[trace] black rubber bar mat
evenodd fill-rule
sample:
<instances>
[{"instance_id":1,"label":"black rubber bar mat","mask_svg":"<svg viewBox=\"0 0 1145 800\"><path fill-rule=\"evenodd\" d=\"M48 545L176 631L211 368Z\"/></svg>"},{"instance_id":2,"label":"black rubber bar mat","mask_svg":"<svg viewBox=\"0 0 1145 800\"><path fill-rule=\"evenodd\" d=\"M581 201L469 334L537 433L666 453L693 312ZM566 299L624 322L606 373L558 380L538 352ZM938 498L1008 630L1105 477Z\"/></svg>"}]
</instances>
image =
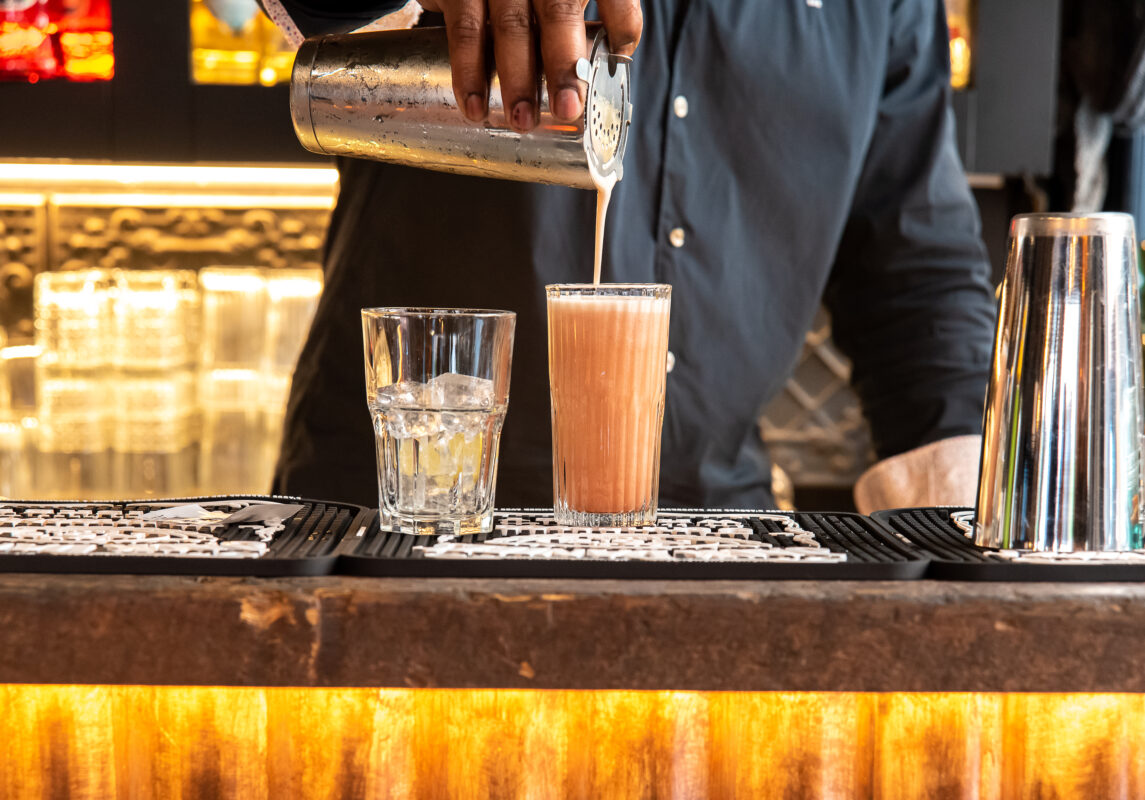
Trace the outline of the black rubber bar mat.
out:
<instances>
[{"instance_id":1,"label":"black rubber bar mat","mask_svg":"<svg viewBox=\"0 0 1145 800\"><path fill-rule=\"evenodd\" d=\"M1038 553L1027 551L991 549L976 546L971 539L975 511L967 508L910 508L875 512L872 518L928 555L931 561L926 573L927 578L976 581L1107 582L1145 580L1145 551L1118 553Z\"/></svg>"},{"instance_id":2,"label":"black rubber bar mat","mask_svg":"<svg viewBox=\"0 0 1145 800\"><path fill-rule=\"evenodd\" d=\"M309 576L331 574L337 559L337 548L344 536L355 534L366 513L362 507L284 497L230 496L105 503L16 501L0 502L0 572L159 574L184 574L218 576ZM302 507L280 522L251 520L227 522L225 517L268 501ZM153 518L145 515L185 505L198 505L208 514L201 519Z\"/></svg>"},{"instance_id":3,"label":"black rubber bar mat","mask_svg":"<svg viewBox=\"0 0 1145 800\"><path fill-rule=\"evenodd\" d=\"M925 573L926 561L918 551L861 515L713 510L662 510L656 526L640 528L585 528L557 526L550 510L497 511L492 532L465 536L418 536L394 532L379 525L377 511L369 513L366 528L343 544L337 571L348 574L382 576L685 579L791 579L894 580L917 579Z\"/></svg>"}]
</instances>

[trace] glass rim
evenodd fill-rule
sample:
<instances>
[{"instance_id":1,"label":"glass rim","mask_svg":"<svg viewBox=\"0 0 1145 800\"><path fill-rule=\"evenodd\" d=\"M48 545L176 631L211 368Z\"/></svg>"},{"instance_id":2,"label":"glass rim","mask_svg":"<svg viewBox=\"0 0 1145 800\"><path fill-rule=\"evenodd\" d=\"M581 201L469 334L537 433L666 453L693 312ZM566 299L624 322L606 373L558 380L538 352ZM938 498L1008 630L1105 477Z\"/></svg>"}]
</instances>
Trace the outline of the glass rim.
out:
<instances>
[{"instance_id":1,"label":"glass rim","mask_svg":"<svg viewBox=\"0 0 1145 800\"><path fill-rule=\"evenodd\" d=\"M559 283L545 285L546 294L550 295L566 293L572 295L634 296L653 296L670 294L672 288L671 284L661 283Z\"/></svg>"},{"instance_id":2,"label":"glass rim","mask_svg":"<svg viewBox=\"0 0 1145 800\"><path fill-rule=\"evenodd\" d=\"M391 318L400 317L423 318L437 317L454 318L504 318L517 316L515 311L492 309L417 307L370 307L361 309L362 318Z\"/></svg>"},{"instance_id":3,"label":"glass rim","mask_svg":"<svg viewBox=\"0 0 1145 800\"><path fill-rule=\"evenodd\" d=\"M1131 214L1121 212L1039 212L1015 215L1012 219L1009 232L1011 237L1035 235L1124 235L1134 236L1134 220Z\"/></svg>"}]
</instances>

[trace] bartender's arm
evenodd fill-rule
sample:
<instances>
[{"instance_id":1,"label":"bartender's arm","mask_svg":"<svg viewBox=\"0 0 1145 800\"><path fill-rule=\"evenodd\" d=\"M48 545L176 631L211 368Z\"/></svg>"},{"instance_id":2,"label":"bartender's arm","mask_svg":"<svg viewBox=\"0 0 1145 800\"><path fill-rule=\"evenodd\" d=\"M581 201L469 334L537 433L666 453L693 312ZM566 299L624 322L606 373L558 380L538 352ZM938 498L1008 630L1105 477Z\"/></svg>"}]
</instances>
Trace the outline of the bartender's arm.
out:
<instances>
[{"instance_id":1,"label":"bartender's arm","mask_svg":"<svg viewBox=\"0 0 1145 800\"><path fill-rule=\"evenodd\" d=\"M955 146L953 117L949 105L948 37L940 3L933 0L907 0L896 4L883 93L865 164L825 299L832 314L835 339L854 364L852 380L870 424L879 462L856 483L856 503L860 511L899 506L974 503L983 403L989 368L995 312L990 272L976 208Z\"/></svg>"},{"instance_id":2,"label":"bartender's arm","mask_svg":"<svg viewBox=\"0 0 1145 800\"><path fill-rule=\"evenodd\" d=\"M560 120L575 120L583 111L584 87L575 75L576 60L585 56L584 11L586 0L418 0L425 9L444 15L449 43L454 90L458 106L469 119L479 121L487 117L489 81L486 52L491 32L492 61L497 65L504 107L511 126L520 131L532 130L538 122L538 68L535 42L539 36L541 62L544 66L552 113ZM334 3L315 0L279 0L305 36L354 29L404 5L403 0L343 0ZM630 54L635 48L642 33L642 17L639 0L598 0L598 9L614 53Z\"/></svg>"}]
</instances>

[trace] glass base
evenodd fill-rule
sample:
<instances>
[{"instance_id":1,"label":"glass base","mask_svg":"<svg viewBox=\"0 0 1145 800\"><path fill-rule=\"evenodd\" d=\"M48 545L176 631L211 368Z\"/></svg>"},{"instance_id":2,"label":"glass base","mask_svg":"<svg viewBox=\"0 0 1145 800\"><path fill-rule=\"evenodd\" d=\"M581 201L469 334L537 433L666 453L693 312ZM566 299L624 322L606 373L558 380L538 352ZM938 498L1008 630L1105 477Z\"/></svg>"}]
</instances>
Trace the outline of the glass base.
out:
<instances>
[{"instance_id":1,"label":"glass base","mask_svg":"<svg viewBox=\"0 0 1145 800\"><path fill-rule=\"evenodd\" d=\"M655 506L637 511L605 513L576 511L558 504L554 508L554 517L557 524L573 527L604 527L609 528L646 526L655 524L657 520L657 510Z\"/></svg>"},{"instance_id":2,"label":"glass base","mask_svg":"<svg viewBox=\"0 0 1145 800\"><path fill-rule=\"evenodd\" d=\"M493 527L493 515L491 510L482 515L444 517L440 515L412 515L386 511L383 507L380 511L380 524L397 532L422 536L449 535L459 536L490 532Z\"/></svg>"}]
</instances>

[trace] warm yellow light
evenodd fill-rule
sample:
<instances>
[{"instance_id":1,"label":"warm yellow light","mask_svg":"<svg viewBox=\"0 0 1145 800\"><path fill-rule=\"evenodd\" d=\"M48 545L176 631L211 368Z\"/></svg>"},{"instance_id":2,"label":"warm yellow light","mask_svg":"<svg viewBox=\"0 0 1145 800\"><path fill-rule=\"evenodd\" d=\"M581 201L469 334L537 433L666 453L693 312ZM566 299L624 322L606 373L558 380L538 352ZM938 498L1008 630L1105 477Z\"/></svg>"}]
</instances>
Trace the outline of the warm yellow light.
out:
<instances>
[{"instance_id":1,"label":"warm yellow light","mask_svg":"<svg viewBox=\"0 0 1145 800\"><path fill-rule=\"evenodd\" d=\"M321 294L323 285L320 271L314 270L314 275L310 277L278 277L273 274L268 277L267 288L268 294L272 300L276 300L289 298L294 299L313 298Z\"/></svg>"},{"instance_id":2,"label":"warm yellow light","mask_svg":"<svg viewBox=\"0 0 1145 800\"><path fill-rule=\"evenodd\" d=\"M40 194L26 193L0 193L0 206L15 206L19 207L34 206L39 206L44 204L44 196Z\"/></svg>"},{"instance_id":3,"label":"warm yellow light","mask_svg":"<svg viewBox=\"0 0 1145 800\"><path fill-rule=\"evenodd\" d=\"M8 360L20 358L37 358L41 354L42 348L37 345L15 345L0 348L0 359L4 360Z\"/></svg>"},{"instance_id":4,"label":"warm yellow light","mask_svg":"<svg viewBox=\"0 0 1145 800\"><path fill-rule=\"evenodd\" d=\"M46 37L44 31L37 28L7 21L0 21L0 57L23 57L33 52L42 45Z\"/></svg>"},{"instance_id":5,"label":"warm yellow light","mask_svg":"<svg viewBox=\"0 0 1145 800\"><path fill-rule=\"evenodd\" d=\"M210 4L197 0L192 0L190 17L190 33L192 76L195 83L208 84L252 85L262 83L265 87L288 79L295 49L289 46L282 35L266 16L258 13L253 2L231 3L234 11L248 10L252 13L247 19L230 17L227 21L215 16L218 4Z\"/></svg>"},{"instance_id":6,"label":"warm yellow light","mask_svg":"<svg viewBox=\"0 0 1145 800\"><path fill-rule=\"evenodd\" d=\"M215 368L204 374L204 379L214 384L243 383L260 380L261 378L261 373L258 369L242 368Z\"/></svg>"},{"instance_id":7,"label":"warm yellow light","mask_svg":"<svg viewBox=\"0 0 1145 800\"><path fill-rule=\"evenodd\" d=\"M109 80L113 78L115 65L113 39L111 32L105 31L95 32L65 32L60 35L60 45L65 55L64 64L65 75L74 80Z\"/></svg>"},{"instance_id":8,"label":"warm yellow light","mask_svg":"<svg viewBox=\"0 0 1145 800\"><path fill-rule=\"evenodd\" d=\"M250 293L263 291L266 287L266 280L255 268L226 268L210 267L199 271L199 279L202 289L209 292L233 292Z\"/></svg>"},{"instance_id":9,"label":"warm yellow light","mask_svg":"<svg viewBox=\"0 0 1145 800\"><path fill-rule=\"evenodd\" d=\"M951 38L950 43L951 79L952 87L956 89L963 89L969 85L971 69L971 53L969 44L966 38L960 36Z\"/></svg>"},{"instance_id":10,"label":"warm yellow light","mask_svg":"<svg viewBox=\"0 0 1145 800\"><path fill-rule=\"evenodd\" d=\"M59 309L72 314L78 313L82 315L97 316L101 314L109 296L107 283L108 274L100 270L76 270L74 271L53 271L39 273L35 279L35 299L37 310L37 323L47 323L42 309Z\"/></svg>"},{"instance_id":11,"label":"warm yellow light","mask_svg":"<svg viewBox=\"0 0 1145 800\"><path fill-rule=\"evenodd\" d=\"M1096 798L1145 796L1145 695L992 694L463 690L0 685L0 732L6 747L0 759L0 797L51 797L61 774L68 777L68 796L193 797L612 798L643 797L703 798L810 797L853 798Z\"/></svg>"},{"instance_id":12,"label":"warm yellow light","mask_svg":"<svg viewBox=\"0 0 1145 800\"><path fill-rule=\"evenodd\" d=\"M142 312L173 313L182 301L174 287L167 289L128 289L117 293L116 302L119 307L118 313L126 315L137 314Z\"/></svg>"},{"instance_id":13,"label":"warm yellow light","mask_svg":"<svg viewBox=\"0 0 1145 800\"><path fill-rule=\"evenodd\" d=\"M333 189L337 183L337 171L331 168L317 167L244 167L197 165L129 165L28 162L0 162L0 182L27 182L59 184L66 187L81 183L154 184L159 183L190 188L219 188L229 186L266 186L324 188Z\"/></svg>"},{"instance_id":14,"label":"warm yellow light","mask_svg":"<svg viewBox=\"0 0 1145 800\"><path fill-rule=\"evenodd\" d=\"M190 206L197 207L230 208L248 209L263 208L271 209L311 208L332 209L334 204L334 196L300 195L205 194L172 193L61 193L54 195L55 203L62 206L165 208Z\"/></svg>"}]
</instances>

